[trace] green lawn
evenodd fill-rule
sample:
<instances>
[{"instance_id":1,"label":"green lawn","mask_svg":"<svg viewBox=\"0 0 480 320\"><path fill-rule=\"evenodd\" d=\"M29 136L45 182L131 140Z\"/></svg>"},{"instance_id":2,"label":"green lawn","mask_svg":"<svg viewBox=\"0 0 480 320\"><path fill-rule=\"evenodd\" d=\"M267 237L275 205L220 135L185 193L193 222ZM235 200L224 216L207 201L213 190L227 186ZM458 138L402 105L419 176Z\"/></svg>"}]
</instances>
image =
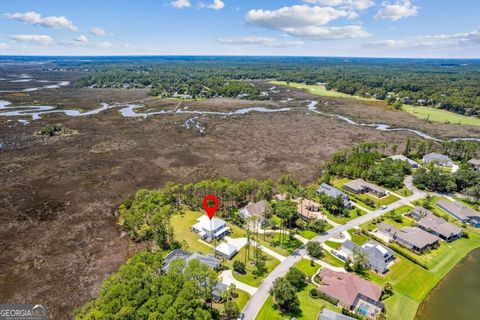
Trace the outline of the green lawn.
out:
<instances>
[{"instance_id":1,"label":"green lawn","mask_svg":"<svg viewBox=\"0 0 480 320\"><path fill-rule=\"evenodd\" d=\"M267 258L266 266L268 270L263 276L257 277L251 272L255 270L255 265L250 263L250 260L254 258L254 248L252 247L249 248L250 253L248 256L246 247L243 247L231 261L227 261L227 266L233 270L233 261L237 260L246 263L247 274L240 274L233 271L233 275L235 279L242 282L252 286L258 287L266 276L280 263L280 261L264 252L262 252Z\"/></svg>"},{"instance_id":2,"label":"green lawn","mask_svg":"<svg viewBox=\"0 0 480 320\"><path fill-rule=\"evenodd\" d=\"M405 186L401 187L403 188L392 190L392 191L404 197L407 197L413 195L413 192Z\"/></svg>"},{"instance_id":3,"label":"green lawn","mask_svg":"<svg viewBox=\"0 0 480 320\"><path fill-rule=\"evenodd\" d=\"M342 246L342 243L338 242L330 241L326 240L328 241L325 241L325 244L330 247L337 250Z\"/></svg>"},{"instance_id":4,"label":"green lawn","mask_svg":"<svg viewBox=\"0 0 480 320\"><path fill-rule=\"evenodd\" d=\"M411 226L415 226L415 222L411 219L405 216L403 216L403 218L402 222L398 222L390 218L390 214L394 211L399 214L404 215L412 210L413 208L407 205L404 205L404 206L388 212L384 214L381 218L385 222L396 227L398 229L405 227ZM369 222L362 224L361 227L369 231L373 231L377 226L373 221L369 221Z\"/></svg>"},{"instance_id":5,"label":"green lawn","mask_svg":"<svg viewBox=\"0 0 480 320\"><path fill-rule=\"evenodd\" d=\"M310 240L317 236L317 233L314 232L310 230L303 230L299 232L299 235L305 238Z\"/></svg>"},{"instance_id":6,"label":"green lawn","mask_svg":"<svg viewBox=\"0 0 480 320\"><path fill-rule=\"evenodd\" d=\"M299 240L295 238L291 239L288 234L284 238L282 245L280 241L281 237L280 233L270 233L265 235L265 241L263 235L259 235L259 243L264 246L284 256L287 256L300 247L303 243Z\"/></svg>"},{"instance_id":7,"label":"green lawn","mask_svg":"<svg viewBox=\"0 0 480 320\"><path fill-rule=\"evenodd\" d=\"M302 259L294 265L297 268L306 274L309 278L313 276L318 270L320 267L318 264L314 263L312 267L311 260L306 259Z\"/></svg>"},{"instance_id":8,"label":"green lawn","mask_svg":"<svg viewBox=\"0 0 480 320\"><path fill-rule=\"evenodd\" d=\"M325 255L319 260L321 260L333 266L340 267L344 267L345 263L345 262L334 256L329 252L326 250L322 249Z\"/></svg>"},{"instance_id":9,"label":"green lawn","mask_svg":"<svg viewBox=\"0 0 480 320\"><path fill-rule=\"evenodd\" d=\"M312 320L316 319L321 310L326 307L329 309L339 312L341 311L341 309L326 301L322 299L314 299L309 296L309 292L312 288L316 288L310 284L308 286L297 294L300 301L300 307L301 311L293 314L291 313L282 314L276 307L273 302L272 296L269 296L260 310L255 320L282 320L286 319L290 320L293 316L294 317L300 320Z\"/></svg>"},{"instance_id":10,"label":"green lawn","mask_svg":"<svg viewBox=\"0 0 480 320\"><path fill-rule=\"evenodd\" d=\"M352 239L351 241L359 245L362 245L371 239L366 235L361 232L361 230L353 229L349 229L347 232L349 233Z\"/></svg>"},{"instance_id":11,"label":"green lawn","mask_svg":"<svg viewBox=\"0 0 480 320\"><path fill-rule=\"evenodd\" d=\"M480 126L480 118L465 116L455 113L440 109L429 107L416 106L408 105L404 105L401 109L421 119L427 119L430 121L444 123L449 123L467 125Z\"/></svg>"},{"instance_id":12,"label":"green lawn","mask_svg":"<svg viewBox=\"0 0 480 320\"><path fill-rule=\"evenodd\" d=\"M332 97L354 99L373 101L373 99L363 98L365 97L355 96L351 95L335 91L336 90L327 90L324 85L306 85L308 84L289 82L288 84L284 81L271 81L269 82L275 85L283 85L301 89L305 89L309 93L321 96Z\"/></svg>"},{"instance_id":13,"label":"green lawn","mask_svg":"<svg viewBox=\"0 0 480 320\"><path fill-rule=\"evenodd\" d=\"M410 298L405 296L398 292L394 290L394 294L383 301L381 301L385 304L387 312L387 319L392 320L401 320L414 319L416 314L417 309L420 304Z\"/></svg>"},{"instance_id":14,"label":"green lawn","mask_svg":"<svg viewBox=\"0 0 480 320\"><path fill-rule=\"evenodd\" d=\"M183 214L179 214L172 216L171 221L172 227L173 225L176 240L181 242L185 240L188 245L187 250L193 252L200 252L206 254L213 254L213 249L199 241L199 236L191 230L191 226L195 224L197 219L202 215L202 213L190 211L187 211Z\"/></svg>"},{"instance_id":15,"label":"green lawn","mask_svg":"<svg viewBox=\"0 0 480 320\"><path fill-rule=\"evenodd\" d=\"M344 224L349 221L358 217L365 214L367 212L358 208L354 208L349 212L349 216L348 217L342 216L337 216L333 215L327 211L325 209L324 211L329 219L339 224Z\"/></svg>"},{"instance_id":16,"label":"green lawn","mask_svg":"<svg viewBox=\"0 0 480 320\"><path fill-rule=\"evenodd\" d=\"M235 291L238 296L235 299L235 301L238 306L241 311L247 303L250 298L250 295L246 292L237 288Z\"/></svg>"}]
</instances>

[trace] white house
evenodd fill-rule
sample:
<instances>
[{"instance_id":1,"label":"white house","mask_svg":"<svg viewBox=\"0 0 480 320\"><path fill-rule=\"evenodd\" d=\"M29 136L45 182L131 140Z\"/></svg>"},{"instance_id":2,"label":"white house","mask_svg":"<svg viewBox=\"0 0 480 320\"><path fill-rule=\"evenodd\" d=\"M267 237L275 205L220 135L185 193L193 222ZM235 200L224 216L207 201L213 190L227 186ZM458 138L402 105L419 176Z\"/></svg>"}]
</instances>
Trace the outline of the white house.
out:
<instances>
[{"instance_id":1,"label":"white house","mask_svg":"<svg viewBox=\"0 0 480 320\"><path fill-rule=\"evenodd\" d=\"M214 239L221 239L230 233L230 230L225 221L221 219L214 217L211 221L206 215L202 215L201 217L197 219L197 223L192 226L192 231L199 234L200 238L205 240L210 241Z\"/></svg>"},{"instance_id":2,"label":"white house","mask_svg":"<svg viewBox=\"0 0 480 320\"><path fill-rule=\"evenodd\" d=\"M216 254L217 254L224 257L229 260L233 258L234 255L238 252L238 248L236 246L223 242L215 248L215 250Z\"/></svg>"}]
</instances>

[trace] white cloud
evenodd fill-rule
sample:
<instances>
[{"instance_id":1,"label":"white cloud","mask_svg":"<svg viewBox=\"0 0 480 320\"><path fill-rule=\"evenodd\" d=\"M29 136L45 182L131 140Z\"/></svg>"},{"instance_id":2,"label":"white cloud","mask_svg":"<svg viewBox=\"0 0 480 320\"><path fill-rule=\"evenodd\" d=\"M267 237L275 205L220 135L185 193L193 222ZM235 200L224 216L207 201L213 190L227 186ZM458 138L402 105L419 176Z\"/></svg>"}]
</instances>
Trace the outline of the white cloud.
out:
<instances>
[{"instance_id":1,"label":"white cloud","mask_svg":"<svg viewBox=\"0 0 480 320\"><path fill-rule=\"evenodd\" d=\"M4 43L0 43L0 50L2 50L9 49L10 47L8 44Z\"/></svg>"},{"instance_id":2,"label":"white cloud","mask_svg":"<svg viewBox=\"0 0 480 320\"><path fill-rule=\"evenodd\" d=\"M355 10L364 10L371 7L375 5L375 2L372 0L302 0L306 3L328 6L336 7L337 6L343 8Z\"/></svg>"},{"instance_id":3,"label":"white cloud","mask_svg":"<svg viewBox=\"0 0 480 320\"><path fill-rule=\"evenodd\" d=\"M205 7L216 10L220 10L224 8L225 6L224 2L221 0L213 0L213 3L210 4Z\"/></svg>"},{"instance_id":4,"label":"white cloud","mask_svg":"<svg viewBox=\"0 0 480 320\"><path fill-rule=\"evenodd\" d=\"M280 41L276 38L271 37L249 36L237 38L220 38L216 41L222 44L233 45L259 45L269 47L287 47L303 45L303 41Z\"/></svg>"},{"instance_id":5,"label":"white cloud","mask_svg":"<svg viewBox=\"0 0 480 320\"><path fill-rule=\"evenodd\" d=\"M21 42L27 42L36 43L44 45L52 44L54 42L52 38L50 36L46 35L38 35L32 34L34 35L10 35L10 39Z\"/></svg>"},{"instance_id":6,"label":"white cloud","mask_svg":"<svg viewBox=\"0 0 480 320\"><path fill-rule=\"evenodd\" d=\"M103 29L99 27L93 27L90 29L90 33L97 36L101 36L112 35L112 33L110 33L104 29Z\"/></svg>"},{"instance_id":7,"label":"white cloud","mask_svg":"<svg viewBox=\"0 0 480 320\"><path fill-rule=\"evenodd\" d=\"M78 42L84 43L88 42L88 38L84 35L80 35L80 36L75 38L74 40Z\"/></svg>"},{"instance_id":8,"label":"white cloud","mask_svg":"<svg viewBox=\"0 0 480 320\"><path fill-rule=\"evenodd\" d=\"M382 7L374 17L375 19L380 20L390 20L395 21L404 18L412 16L416 16L420 8L413 5L411 0L399 0L394 3L384 2L382 3Z\"/></svg>"},{"instance_id":9,"label":"white cloud","mask_svg":"<svg viewBox=\"0 0 480 320\"><path fill-rule=\"evenodd\" d=\"M37 25L49 28L63 28L67 29L71 31L76 31L79 29L73 24L74 23L63 16L57 16L43 17L38 13L34 11L28 11L30 12L21 13L19 12L11 14L9 13L5 14L6 17L10 19L21 21L25 23L33 25Z\"/></svg>"},{"instance_id":10,"label":"white cloud","mask_svg":"<svg viewBox=\"0 0 480 320\"><path fill-rule=\"evenodd\" d=\"M360 38L366 37L370 35L362 26L354 25L347 25L349 26L333 27L310 26L302 28L297 28L285 29L284 31L293 36L305 38L310 38L315 40L330 39Z\"/></svg>"},{"instance_id":11,"label":"white cloud","mask_svg":"<svg viewBox=\"0 0 480 320\"><path fill-rule=\"evenodd\" d=\"M404 39L375 41L376 42L366 43L363 47L390 48L444 48L464 46L468 46L476 44L480 44L480 30L474 30L476 31L453 34L444 34L429 36L421 36Z\"/></svg>"},{"instance_id":12,"label":"white cloud","mask_svg":"<svg viewBox=\"0 0 480 320\"><path fill-rule=\"evenodd\" d=\"M189 0L174 0L176 1L171 1L170 4L172 6L175 8L179 9L184 8L191 7L191 1Z\"/></svg>"},{"instance_id":13,"label":"white cloud","mask_svg":"<svg viewBox=\"0 0 480 320\"><path fill-rule=\"evenodd\" d=\"M298 37L304 37L318 40L327 39L355 38L368 36L369 34L363 27L356 25L351 25L336 27L325 27L325 25L334 20L341 18L345 18L349 19L356 18L357 14L351 11L344 10L328 7L311 6L303 5L297 5L289 7L283 7L277 10L250 10L246 16L246 21L251 24L285 32L290 35Z\"/></svg>"}]
</instances>

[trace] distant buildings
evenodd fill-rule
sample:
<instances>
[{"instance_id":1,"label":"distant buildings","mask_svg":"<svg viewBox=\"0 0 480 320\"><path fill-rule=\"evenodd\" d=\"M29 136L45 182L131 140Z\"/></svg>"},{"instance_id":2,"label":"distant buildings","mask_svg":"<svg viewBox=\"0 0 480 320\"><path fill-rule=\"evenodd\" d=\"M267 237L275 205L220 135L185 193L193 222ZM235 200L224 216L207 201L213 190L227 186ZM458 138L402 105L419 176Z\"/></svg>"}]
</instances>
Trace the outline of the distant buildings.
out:
<instances>
[{"instance_id":1,"label":"distant buildings","mask_svg":"<svg viewBox=\"0 0 480 320\"><path fill-rule=\"evenodd\" d=\"M198 234L202 240L210 241L214 239L221 239L230 233L230 229L224 220L214 217L211 221L206 215L202 215L201 217L197 219L197 223L192 226L192 230Z\"/></svg>"},{"instance_id":2,"label":"distant buildings","mask_svg":"<svg viewBox=\"0 0 480 320\"><path fill-rule=\"evenodd\" d=\"M171 262L175 260L181 260L187 263L194 259L199 259L200 263L204 264L213 269L218 270L220 266L220 260L217 259L211 256L203 255L199 253L190 253L186 251L180 249L176 249L172 251L166 256L165 256L162 269L164 272L168 271Z\"/></svg>"},{"instance_id":3,"label":"distant buildings","mask_svg":"<svg viewBox=\"0 0 480 320\"><path fill-rule=\"evenodd\" d=\"M463 229L459 227L449 223L441 217L437 217L434 213L422 207L418 206L410 213L411 217L417 220L417 225L422 229L440 238L445 241L450 242L455 240L459 238L463 235Z\"/></svg>"},{"instance_id":4,"label":"distant buildings","mask_svg":"<svg viewBox=\"0 0 480 320\"><path fill-rule=\"evenodd\" d=\"M344 206L348 208L352 207L349 197L347 194L341 191L336 188L325 183L322 183L316 192L320 195L320 194L324 194L330 197L335 198L341 197L343 200Z\"/></svg>"},{"instance_id":5,"label":"distant buildings","mask_svg":"<svg viewBox=\"0 0 480 320\"><path fill-rule=\"evenodd\" d=\"M442 154L434 153L429 153L423 157L422 162L428 164L428 163L432 163L445 167L449 167L449 168L453 167L454 163L448 156Z\"/></svg>"},{"instance_id":6,"label":"distant buildings","mask_svg":"<svg viewBox=\"0 0 480 320\"><path fill-rule=\"evenodd\" d=\"M383 304L379 301L382 294L382 287L361 278L351 273L341 272L336 272L327 268L322 268L319 274L321 279L321 284L319 287L319 291L328 296L338 301L340 305L354 311L359 314L365 317L374 319L384 308Z\"/></svg>"},{"instance_id":7,"label":"distant buildings","mask_svg":"<svg viewBox=\"0 0 480 320\"><path fill-rule=\"evenodd\" d=\"M409 164L412 168L416 168L420 167L420 164L416 162L415 161L408 158L403 155L395 155L390 157L391 159L401 161L405 161L409 163Z\"/></svg>"},{"instance_id":8,"label":"distant buildings","mask_svg":"<svg viewBox=\"0 0 480 320\"><path fill-rule=\"evenodd\" d=\"M440 208L452 215L463 223L467 223L471 225L476 228L480 228L480 213L472 208L469 207L458 201L452 202L445 200L441 200L436 203Z\"/></svg>"},{"instance_id":9,"label":"distant buildings","mask_svg":"<svg viewBox=\"0 0 480 320\"><path fill-rule=\"evenodd\" d=\"M427 232L417 227L403 227L402 229L398 230L393 226L387 223L383 222L378 225L377 231L381 234L389 238L413 251L420 254L433 247L438 243L439 239L438 237Z\"/></svg>"},{"instance_id":10,"label":"distant buildings","mask_svg":"<svg viewBox=\"0 0 480 320\"><path fill-rule=\"evenodd\" d=\"M377 197L383 197L387 195L387 191L384 189L378 186L368 182L362 179L358 179L345 183L344 188L354 193L361 194L365 193L369 193Z\"/></svg>"},{"instance_id":11,"label":"distant buildings","mask_svg":"<svg viewBox=\"0 0 480 320\"><path fill-rule=\"evenodd\" d=\"M472 159L467 162L471 165L471 166L474 171L480 171L480 160L478 159Z\"/></svg>"}]
</instances>

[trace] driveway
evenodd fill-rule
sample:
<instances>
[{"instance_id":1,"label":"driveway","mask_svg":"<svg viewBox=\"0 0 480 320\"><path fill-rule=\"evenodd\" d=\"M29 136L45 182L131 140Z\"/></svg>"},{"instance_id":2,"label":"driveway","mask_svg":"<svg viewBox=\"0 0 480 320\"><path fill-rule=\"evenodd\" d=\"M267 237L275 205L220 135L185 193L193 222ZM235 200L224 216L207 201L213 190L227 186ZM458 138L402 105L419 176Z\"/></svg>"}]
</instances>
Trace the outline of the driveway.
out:
<instances>
[{"instance_id":1,"label":"driveway","mask_svg":"<svg viewBox=\"0 0 480 320\"><path fill-rule=\"evenodd\" d=\"M219 276L222 280L221 282L227 285L229 285L233 283L236 287L237 288L246 292L250 294L251 296L255 294L257 290L257 288L246 284L242 282L237 280L233 277L232 270L224 270Z\"/></svg>"}]
</instances>

